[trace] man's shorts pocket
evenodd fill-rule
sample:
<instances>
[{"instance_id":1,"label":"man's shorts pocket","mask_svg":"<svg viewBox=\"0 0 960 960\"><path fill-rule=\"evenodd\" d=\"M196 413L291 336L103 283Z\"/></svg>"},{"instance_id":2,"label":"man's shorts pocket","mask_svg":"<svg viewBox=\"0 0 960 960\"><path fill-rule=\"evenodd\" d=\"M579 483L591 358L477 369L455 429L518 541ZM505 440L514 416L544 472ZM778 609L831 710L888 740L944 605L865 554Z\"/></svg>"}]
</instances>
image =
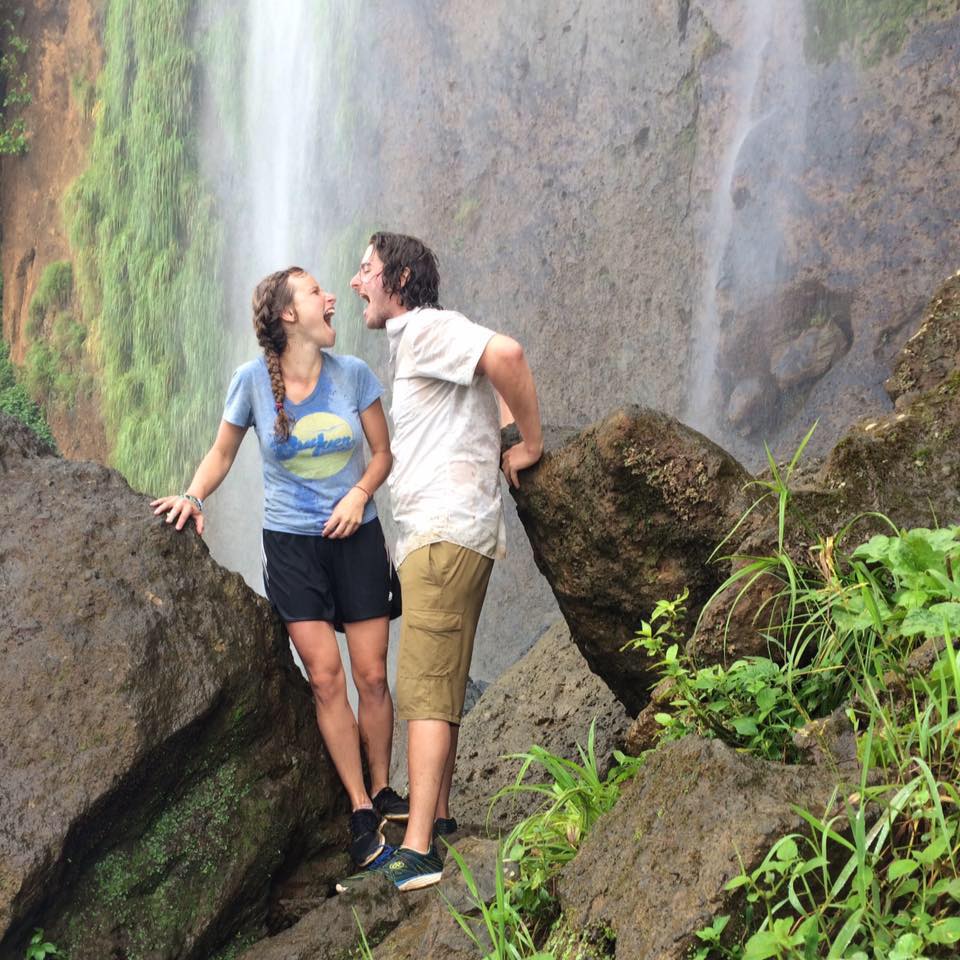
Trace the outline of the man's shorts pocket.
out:
<instances>
[{"instance_id":1,"label":"man's shorts pocket","mask_svg":"<svg viewBox=\"0 0 960 960\"><path fill-rule=\"evenodd\" d=\"M461 646L463 642L462 632L463 614L458 611L428 610L409 610L404 613L406 630L398 663L398 674L409 678L424 677L446 677L459 672L462 658Z\"/></svg>"}]
</instances>

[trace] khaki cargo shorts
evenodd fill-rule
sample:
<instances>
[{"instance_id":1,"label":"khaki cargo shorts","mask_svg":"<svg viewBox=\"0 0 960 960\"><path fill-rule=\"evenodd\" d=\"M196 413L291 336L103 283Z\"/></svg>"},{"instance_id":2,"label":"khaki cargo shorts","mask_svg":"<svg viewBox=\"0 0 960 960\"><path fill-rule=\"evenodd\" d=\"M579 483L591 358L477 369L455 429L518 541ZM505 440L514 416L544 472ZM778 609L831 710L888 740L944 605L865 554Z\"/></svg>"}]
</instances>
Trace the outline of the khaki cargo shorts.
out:
<instances>
[{"instance_id":1,"label":"khaki cargo shorts","mask_svg":"<svg viewBox=\"0 0 960 960\"><path fill-rule=\"evenodd\" d=\"M494 561L470 549L443 540L411 551L398 569L403 599L403 611L399 644L396 696L398 717L403 720L438 719L459 725L462 715L466 685L476 629Z\"/></svg>"}]
</instances>

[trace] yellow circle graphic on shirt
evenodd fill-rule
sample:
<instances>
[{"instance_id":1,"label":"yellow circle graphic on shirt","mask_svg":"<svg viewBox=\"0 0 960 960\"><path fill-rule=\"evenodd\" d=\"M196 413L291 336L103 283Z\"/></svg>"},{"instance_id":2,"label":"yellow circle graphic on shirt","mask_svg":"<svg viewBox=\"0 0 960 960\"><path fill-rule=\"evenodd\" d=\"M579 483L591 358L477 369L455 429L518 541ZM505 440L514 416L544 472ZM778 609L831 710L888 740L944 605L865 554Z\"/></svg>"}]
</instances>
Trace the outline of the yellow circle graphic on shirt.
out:
<instances>
[{"instance_id":1,"label":"yellow circle graphic on shirt","mask_svg":"<svg viewBox=\"0 0 960 960\"><path fill-rule=\"evenodd\" d=\"M334 475L345 467L353 452L354 440L351 428L343 419L329 412L317 412L305 416L294 424L289 440L276 451L282 465L296 475L305 479L323 479Z\"/></svg>"}]
</instances>

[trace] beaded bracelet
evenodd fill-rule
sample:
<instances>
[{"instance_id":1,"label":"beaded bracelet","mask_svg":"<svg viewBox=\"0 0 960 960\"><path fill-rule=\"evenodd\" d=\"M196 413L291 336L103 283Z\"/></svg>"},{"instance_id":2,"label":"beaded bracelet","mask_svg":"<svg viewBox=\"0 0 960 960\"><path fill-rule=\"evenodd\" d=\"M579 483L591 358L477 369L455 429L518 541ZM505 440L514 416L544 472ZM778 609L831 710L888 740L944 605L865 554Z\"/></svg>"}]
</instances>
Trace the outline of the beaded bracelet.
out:
<instances>
[{"instance_id":1,"label":"beaded bracelet","mask_svg":"<svg viewBox=\"0 0 960 960\"><path fill-rule=\"evenodd\" d=\"M203 511L203 502L200 498L185 492L180 494L180 497L189 501L202 513Z\"/></svg>"}]
</instances>

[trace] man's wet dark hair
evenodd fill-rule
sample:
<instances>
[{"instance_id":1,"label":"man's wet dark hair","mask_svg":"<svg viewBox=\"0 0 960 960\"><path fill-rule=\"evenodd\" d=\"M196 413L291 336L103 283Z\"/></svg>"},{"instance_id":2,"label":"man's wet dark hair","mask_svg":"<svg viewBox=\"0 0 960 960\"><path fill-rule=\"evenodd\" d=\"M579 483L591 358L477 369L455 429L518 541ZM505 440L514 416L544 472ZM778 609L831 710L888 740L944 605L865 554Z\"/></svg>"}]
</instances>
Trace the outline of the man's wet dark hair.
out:
<instances>
[{"instance_id":1,"label":"man's wet dark hair","mask_svg":"<svg viewBox=\"0 0 960 960\"><path fill-rule=\"evenodd\" d=\"M440 281L436 256L431 249L418 239L410 236L386 232L377 232L371 236L369 242L377 253L383 265L383 287L388 294L396 294L402 306L409 310L419 307L440 307L438 298ZM405 271L409 271L406 283L400 284Z\"/></svg>"}]
</instances>

